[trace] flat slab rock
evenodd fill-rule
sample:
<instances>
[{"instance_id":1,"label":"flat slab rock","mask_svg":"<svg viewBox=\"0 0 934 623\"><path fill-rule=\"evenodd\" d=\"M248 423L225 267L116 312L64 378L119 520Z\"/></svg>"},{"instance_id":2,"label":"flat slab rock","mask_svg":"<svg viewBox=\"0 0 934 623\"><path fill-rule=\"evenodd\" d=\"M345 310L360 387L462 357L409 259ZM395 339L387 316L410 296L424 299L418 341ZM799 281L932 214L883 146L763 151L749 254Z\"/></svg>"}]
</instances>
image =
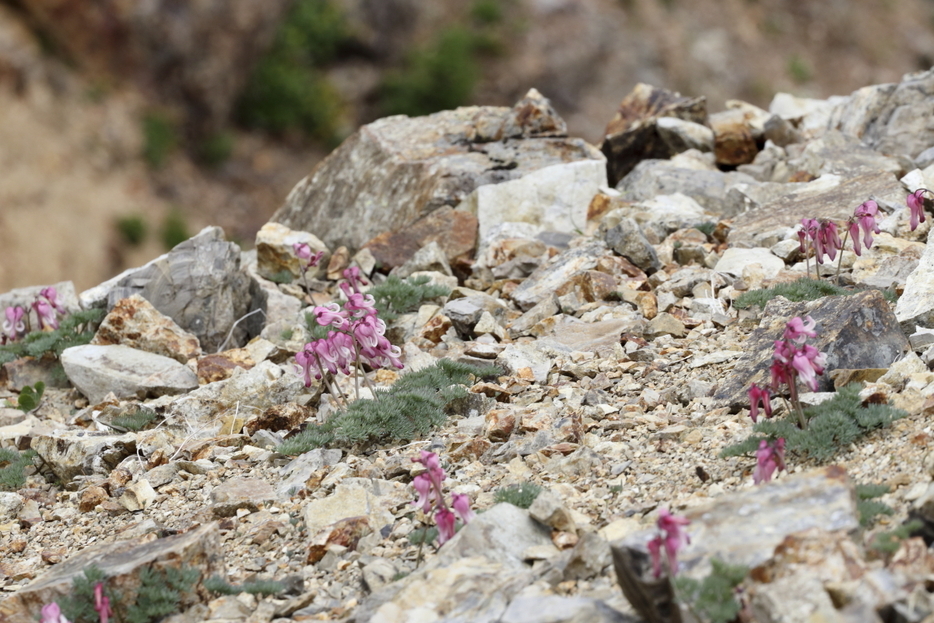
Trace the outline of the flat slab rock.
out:
<instances>
[{"instance_id":1,"label":"flat slab rock","mask_svg":"<svg viewBox=\"0 0 934 623\"><path fill-rule=\"evenodd\" d=\"M61 362L70 381L86 396L92 404L100 402L112 391L119 399L134 398L142 399L167 395L182 394L198 387L198 379L194 372L174 359L121 345L85 345L65 349L61 357Z\"/></svg>"},{"instance_id":2,"label":"flat slab rock","mask_svg":"<svg viewBox=\"0 0 934 623\"><path fill-rule=\"evenodd\" d=\"M746 354L736 361L732 375L721 384L713 397L727 404L734 412L749 405L747 392L751 383L768 383L775 340L780 338L787 322L793 317L809 315L815 320L818 337L808 341L828 356L825 374L819 378L818 391L834 391L829 372L835 369L887 368L911 347L888 303L879 291L871 290L849 296L830 296L809 302L793 303L782 297L775 298L766 305L760 325L744 344Z\"/></svg>"}]
</instances>

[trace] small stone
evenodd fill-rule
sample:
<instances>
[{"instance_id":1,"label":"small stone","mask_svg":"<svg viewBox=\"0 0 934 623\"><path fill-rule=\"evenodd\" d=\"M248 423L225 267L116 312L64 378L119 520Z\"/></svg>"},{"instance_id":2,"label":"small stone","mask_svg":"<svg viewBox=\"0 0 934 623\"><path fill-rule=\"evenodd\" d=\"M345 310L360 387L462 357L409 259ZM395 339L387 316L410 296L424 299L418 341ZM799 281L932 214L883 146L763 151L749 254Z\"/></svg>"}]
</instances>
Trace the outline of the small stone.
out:
<instances>
[{"instance_id":1,"label":"small stone","mask_svg":"<svg viewBox=\"0 0 934 623\"><path fill-rule=\"evenodd\" d=\"M253 478L234 478L223 483L211 491L212 511L215 517L229 517L235 514L238 510L243 509L254 512L263 507L266 503L274 501L276 497L275 489L264 480Z\"/></svg>"},{"instance_id":2,"label":"small stone","mask_svg":"<svg viewBox=\"0 0 934 623\"><path fill-rule=\"evenodd\" d=\"M132 512L143 510L149 507L156 498L157 494L149 482L144 478L127 486L123 495L119 498L119 502L128 510Z\"/></svg>"},{"instance_id":3,"label":"small stone","mask_svg":"<svg viewBox=\"0 0 934 623\"><path fill-rule=\"evenodd\" d=\"M685 333L685 328L683 323L675 317L666 312L662 312L650 321L643 333L646 339L654 339L662 335L670 335L674 337L683 337Z\"/></svg>"},{"instance_id":4,"label":"small stone","mask_svg":"<svg viewBox=\"0 0 934 623\"><path fill-rule=\"evenodd\" d=\"M80 495L78 507L80 512L89 512L93 510L105 500L109 498L107 491L103 487L97 486L90 486L83 490Z\"/></svg>"},{"instance_id":5,"label":"small stone","mask_svg":"<svg viewBox=\"0 0 934 623\"><path fill-rule=\"evenodd\" d=\"M196 336L184 330L170 318L161 313L138 293L117 302L104 319L90 343L100 345L114 345L118 344L159 355L170 357L183 364L190 359L201 355L201 347Z\"/></svg>"},{"instance_id":6,"label":"small stone","mask_svg":"<svg viewBox=\"0 0 934 623\"><path fill-rule=\"evenodd\" d=\"M577 533L577 527L572 515L569 510L554 493L548 490L542 490L529 508L529 514L532 518L553 529L566 532Z\"/></svg>"}]
</instances>

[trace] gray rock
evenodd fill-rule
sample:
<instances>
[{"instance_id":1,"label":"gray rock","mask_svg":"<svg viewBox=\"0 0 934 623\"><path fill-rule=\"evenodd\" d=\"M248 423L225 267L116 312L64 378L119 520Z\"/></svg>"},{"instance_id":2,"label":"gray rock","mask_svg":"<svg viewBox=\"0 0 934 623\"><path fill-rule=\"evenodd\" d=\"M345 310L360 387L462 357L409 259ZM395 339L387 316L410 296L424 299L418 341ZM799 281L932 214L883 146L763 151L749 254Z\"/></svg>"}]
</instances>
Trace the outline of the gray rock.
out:
<instances>
[{"instance_id":1,"label":"gray rock","mask_svg":"<svg viewBox=\"0 0 934 623\"><path fill-rule=\"evenodd\" d=\"M513 321L508 327L509 335L514 338L528 335L529 331L538 323L559 313L558 298L553 294L550 296L546 296L521 316Z\"/></svg>"},{"instance_id":2,"label":"gray rock","mask_svg":"<svg viewBox=\"0 0 934 623\"><path fill-rule=\"evenodd\" d=\"M24 498L18 494L13 492L0 492L0 521L7 522L14 518L22 507L24 503Z\"/></svg>"},{"instance_id":3,"label":"gray rock","mask_svg":"<svg viewBox=\"0 0 934 623\"><path fill-rule=\"evenodd\" d=\"M37 435L31 440L31 447L63 482L69 482L77 476L101 475L106 476L125 458L136 450L136 435L132 433L117 435L79 431L55 431L50 433Z\"/></svg>"},{"instance_id":4,"label":"gray rock","mask_svg":"<svg viewBox=\"0 0 934 623\"><path fill-rule=\"evenodd\" d=\"M576 274L592 269L597 266L597 258L605 252L605 245L598 241L593 241L562 253L549 263L537 269L512 292L511 297L518 307L524 311L529 309L550 294L555 293Z\"/></svg>"},{"instance_id":5,"label":"gray rock","mask_svg":"<svg viewBox=\"0 0 934 623\"><path fill-rule=\"evenodd\" d=\"M585 352L604 352L613 350L620 345L620 338L623 333L635 332L640 333L645 325L645 319L637 311L631 311L628 318L615 318L589 323L579 321L572 319L568 322L555 327L553 331L542 334L536 344L538 348L542 349L546 352L569 353L574 351Z\"/></svg>"},{"instance_id":6,"label":"gray rock","mask_svg":"<svg viewBox=\"0 0 934 623\"><path fill-rule=\"evenodd\" d=\"M549 490L542 490L528 509L529 515L537 521L551 528L561 531L576 533L577 527L569 510L562 502L560 498Z\"/></svg>"},{"instance_id":7,"label":"gray rock","mask_svg":"<svg viewBox=\"0 0 934 623\"><path fill-rule=\"evenodd\" d=\"M670 335L674 337L683 337L685 333L685 326L679 319L666 312L659 312L648 324L642 334L648 339L652 339L664 335Z\"/></svg>"},{"instance_id":8,"label":"gray rock","mask_svg":"<svg viewBox=\"0 0 934 623\"><path fill-rule=\"evenodd\" d=\"M241 327L234 328L234 323L248 312L251 298L249 294L250 280L240 266L240 248L234 243L226 241L220 227L207 227L192 238L179 244L171 251L139 268L131 269L96 287L82 293L80 299L83 307L112 307L119 300L138 294L150 302L157 310L173 319L181 328L197 336L205 352L216 352L233 328L233 335L226 346L241 346L251 335Z\"/></svg>"},{"instance_id":9,"label":"gray rock","mask_svg":"<svg viewBox=\"0 0 934 623\"><path fill-rule=\"evenodd\" d=\"M70 381L94 404L101 402L108 393L112 392L119 398L145 398L184 393L198 387L197 375L186 366L171 358L119 345L85 345L65 349L61 356L61 362Z\"/></svg>"},{"instance_id":10,"label":"gray rock","mask_svg":"<svg viewBox=\"0 0 934 623\"><path fill-rule=\"evenodd\" d=\"M544 595L526 596L520 595L510 602L499 623L635 623L636 619L614 610L601 600L584 597L564 597L557 595Z\"/></svg>"},{"instance_id":11,"label":"gray rock","mask_svg":"<svg viewBox=\"0 0 934 623\"><path fill-rule=\"evenodd\" d=\"M281 498L286 499L304 488L309 477L316 471L325 467L337 464L341 459L342 451L338 449L328 449L318 448L298 456L279 470L282 478L277 487L277 495Z\"/></svg>"},{"instance_id":12,"label":"gray rock","mask_svg":"<svg viewBox=\"0 0 934 623\"><path fill-rule=\"evenodd\" d=\"M332 494L322 498L312 500L303 508L303 517L308 534L315 534L323 528L341 520L351 517L365 516L371 528L376 531L394 523L394 516L390 509L411 500L411 495L406 486L401 483L375 479L349 478L336 485Z\"/></svg>"},{"instance_id":13,"label":"gray rock","mask_svg":"<svg viewBox=\"0 0 934 623\"><path fill-rule=\"evenodd\" d=\"M902 166L898 159L883 154L866 146L856 137L837 131L829 131L820 137L809 141L800 155L789 160L788 165L794 171L804 171L816 177L826 174L835 174L846 178L866 173L887 172L897 176L903 175Z\"/></svg>"},{"instance_id":14,"label":"gray rock","mask_svg":"<svg viewBox=\"0 0 934 623\"><path fill-rule=\"evenodd\" d=\"M655 250L649 242L636 222L630 218L621 218L617 224L606 231L604 239L609 247L615 252L625 258L648 274L653 273L662 267Z\"/></svg>"},{"instance_id":15,"label":"gray rock","mask_svg":"<svg viewBox=\"0 0 934 623\"><path fill-rule=\"evenodd\" d=\"M818 378L820 391L834 391L829 372L835 369L887 368L911 348L887 302L877 290L869 290L850 296L829 296L811 302L793 303L779 296L766 305L760 325L744 344L746 354L735 364L732 375L721 384L715 396L716 400L725 401L734 411L748 405L747 391L750 383L767 383L774 350L774 340L779 339L787 323L792 317L810 315L816 322L817 338L808 341L828 356L824 375Z\"/></svg>"},{"instance_id":16,"label":"gray rock","mask_svg":"<svg viewBox=\"0 0 934 623\"><path fill-rule=\"evenodd\" d=\"M363 581L365 585L370 592L376 591L392 582L398 573L398 568L391 561L384 558L377 558L362 567L361 572Z\"/></svg>"},{"instance_id":17,"label":"gray rock","mask_svg":"<svg viewBox=\"0 0 934 623\"><path fill-rule=\"evenodd\" d=\"M934 230L928 234L927 244L918 265L907 277L904 291L896 304L895 315L907 334L913 333L917 327L934 327L934 243Z\"/></svg>"},{"instance_id":18,"label":"gray rock","mask_svg":"<svg viewBox=\"0 0 934 623\"><path fill-rule=\"evenodd\" d=\"M402 265L395 268L390 273L397 276L401 279L404 279L417 272L426 271L444 274L449 276L453 275L450 265L444 252L438 242L432 241L417 251L414 256L407 261Z\"/></svg>"},{"instance_id":19,"label":"gray rock","mask_svg":"<svg viewBox=\"0 0 934 623\"><path fill-rule=\"evenodd\" d=\"M564 124L540 94L531 92L513 108L467 107L416 118L391 116L362 127L333 152L294 188L272 219L293 229L312 231L329 247L345 246L355 250L380 233L402 229L441 206L456 206L480 186L515 180L548 166L581 161L603 162L595 148L580 139L556 138ZM529 116L530 109L542 113Z\"/></svg>"},{"instance_id":20,"label":"gray rock","mask_svg":"<svg viewBox=\"0 0 934 623\"><path fill-rule=\"evenodd\" d=\"M733 247L726 249L714 268L716 272L730 274L737 277L742 276L744 269L753 264L760 265L766 278L773 278L784 269L785 263L783 259L776 256L769 249L761 248L753 248L745 249Z\"/></svg>"},{"instance_id":21,"label":"gray rock","mask_svg":"<svg viewBox=\"0 0 934 623\"><path fill-rule=\"evenodd\" d=\"M588 580L600 576L605 568L613 562L609 542L595 532L585 532L572 550L568 559L564 565L564 580Z\"/></svg>"},{"instance_id":22,"label":"gray rock","mask_svg":"<svg viewBox=\"0 0 934 623\"><path fill-rule=\"evenodd\" d=\"M656 129L663 142L667 144L672 153L680 153L692 148L704 152L712 152L714 147L714 132L706 125L673 117L662 117L656 120Z\"/></svg>"},{"instance_id":23,"label":"gray rock","mask_svg":"<svg viewBox=\"0 0 934 623\"><path fill-rule=\"evenodd\" d=\"M610 120L604 132L605 136L600 148L607 158L607 166L610 184L615 185L633 169L641 160L668 158L682 150L681 141L675 141L670 126L660 132L657 125L659 117L673 117L698 124L705 124L707 116L706 100L702 97L683 97L678 93L640 83L621 101L614 118Z\"/></svg>"},{"instance_id":24,"label":"gray rock","mask_svg":"<svg viewBox=\"0 0 934 623\"><path fill-rule=\"evenodd\" d=\"M211 491L210 498L212 502L211 509L215 517L229 517L235 515L237 511L242 508L254 512L262 508L268 502L276 501L276 490L265 480L254 478L233 478L220 484Z\"/></svg>"},{"instance_id":25,"label":"gray rock","mask_svg":"<svg viewBox=\"0 0 934 623\"><path fill-rule=\"evenodd\" d=\"M554 365L553 359L542 352L532 344L510 344L496 357L495 364L500 367L509 374L516 375L522 368L529 368L536 383L546 384L549 374Z\"/></svg>"}]
</instances>

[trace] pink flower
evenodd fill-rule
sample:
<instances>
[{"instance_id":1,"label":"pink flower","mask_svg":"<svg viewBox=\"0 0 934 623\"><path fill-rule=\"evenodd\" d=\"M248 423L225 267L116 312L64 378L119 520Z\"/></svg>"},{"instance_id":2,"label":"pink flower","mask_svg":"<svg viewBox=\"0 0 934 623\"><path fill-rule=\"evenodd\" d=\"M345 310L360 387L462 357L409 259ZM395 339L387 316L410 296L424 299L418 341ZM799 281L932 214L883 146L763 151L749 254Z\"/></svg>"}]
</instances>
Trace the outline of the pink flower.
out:
<instances>
[{"instance_id":1,"label":"pink flower","mask_svg":"<svg viewBox=\"0 0 934 623\"><path fill-rule=\"evenodd\" d=\"M442 545L449 540L455 535L456 517L448 508L439 508L435 515L435 521L439 532L438 541L439 545Z\"/></svg>"},{"instance_id":2,"label":"pink flower","mask_svg":"<svg viewBox=\"0 0 934 623\"><path fill-rule=\"evenodd\" d=\"M835 223L831 221L822 221L818 235L820 242L820 246L824 252L828 255L831 261L835 259L837 250L842 250L843 245L837 233L837 228ZM822 257L818 257L818 263L822 263Z\"/></svg>"},{"instance_id":3,"label":"pink flower","mask_svg":"<svg viewBox=\"0 0 934 623\"><path fill-rule=\"evenodd\" d=\"M906 202L910 211L910 225L911 231L915 230L919 224L925 222L925 204L930 200L925 197L925 193L932 193L927 189L921 188L908 195Z\"/></svg>"},{"instance_id":4,"label":"pink flower","mask_svg":"<svg viewBox=\"0 0 934 623\"><path fill-rule=\"evenodd\" d=\"M3 332L12 340L16 340L25 333L25 324L23 319L25 315L25 310L19 306L7 307L5 310L6 321L2 325Z\"/></svg>"},{"instance_id":5,"label":"pink flower","mask_svg":"<svg viewBox=\"0 0 934 623\"><path fill-rule=\"evenodd\" d=\"M61 612L60 608L57 603L53 602L46 605L41 609L41 616L40 623L71 623Z\"/></svg>"},{"instance_id":6,"label":"pink flower","mask_svg":"<svg viewBox=\"0 0 934 623\"><path fill-rule=\"evenodd\" d=\"M412 503L420 507L423 512L429 514L436 501L436 496L434 486L431 480L427 474L420 474L413 479L413 486L418 494L418 499Z\"/></svg>"},{"instance_id":7,"label":"pink flower","mask_svg":"<svg viewBox=\"0 0 934 623\"><path fill-rule=\"evenodd\" d=\"M784 339L794 342L803 343L809 337L817 337L814 327L816 326L816 321L808 315L803 319L800 317L795 317L787 323L786 328L783 334Z\"/></svg>"},{"instance_id":8,"label":"pink flower","mask_svg":"<svg viewBox=\"0 0 934 623\"><path fill-rule=\"evenodd\" d=\"M690 519L673 515L663 507L659 512L657 523L659 534L647 543L653 564L653 573L656 578L660 577L662 569L661 560L661 549L664 545L669 571L672 576L676 574L678 570L677 555L679 550L689 543L690 539L683 527L690 524Z\"/></svg>"},{"instance_id":9,"label":"pink flower","mask_svg":"<svg viewBox=\"0 0 934 623\"><path fill-rule=\"evenodd\" d=\"M760 387L756 384L752 384L749 389L750 409L750 416L753 422L757 422L759 404L761 403L766 418L770 418L772 414L770 399L770 393L768 387Z\"/></svg>"},{"instance_id":10,"label":"pink flower","mask_svg":"<svg viewBox=\"0 0 934 623\"><path fill-rule=\"evenodd\" d=\"M347 320L348 314L336 303L331 303L321 306L316 306L313 311L316 321L320 326L332 326L338 329L343 329L347 324Z\"/></svg>"},{"instance_id":11,"label":"pink flower","mask_svg":"<svg viewBox=\"0 0 934 623\"><path fill-rule=\"evenodd\" d=\"M318 364L316 356L311 343L305 344L304 349L295 355L296 362L300 367L303 372L305 387L309 387L311 384L312 365L317 369L314 373L316 379L320 380L321 375L317 368Z\"/></svg>"},{"instance_id":12,"label":"pink flower","mask_svg":"<svg viewBox=\"0 0 934 623\"><path fill-rule=\"evenodd\" d=\"M762 440L756 453L757 459L757 464L753 475L755 484L759 484L763 482L769 482L776 470L785 470L784 457L784 450L785 442L784 438L779 438L772 443Z\"/></svg>"},{"instance_id":13,"label":"pink flower","mask_svg":"<svg viewBox=\"0 0 934 623\"><path fill-rule=\"evenodd\" d=\"M476 515L470 507L470 501L469 496L462 494L452 494L452 506L454 510L461 519L465 525L476 517Z\"/></svg>"},{"instance_id":14,"label":"pink flower","mask_svg":"<svg viewBox=\"0 0 934 623\"><path fill-rule=\"evenodd\" d=\"M44 329L57 329L59 325L56 311L47 301L40 298L33 302L32 306L36 313L39 319L41 327Z\"/></svg>"},{"instance_id":15,"label":"pink flower","mask_svg":"<svg viewBox=\"0 0 934 623\"><path fill-rule=\"evenodd\" d=\"M356 266L351 266L343 271L343 275L354 292L361 292L361 285L366 285L369 283L361 276L360 269Z\"/></svg>"},{"instance_id":16,"label":"pink flower","mask_svg":"<svg viewBox=\"0 0 934 623\"><path fill-rule=\"evenodd\" d=\"M46 299L48 302L58 313L63 314L67 313L67 311L57 298L57 292L56 288L50 286L42 289L40 292L40 296Z\"/></svg>"},{"instance_id":17,"label":"pink flower","mask_svg":"<svg viewBox=\"0 0 934 623\"><path fill-rule=\"evenodd\" d=\"M810 240L812 242L818 238L820 223L815 219L803 218L801 222L801 229L798 230L799 248L802 253L806 253L807 249L806 241Z\"/></svg>"},{"instance_id":18,"label":"pink flower","mask_svg":"<svg viewBox=\"0 0 934 623\"><path fill-rule=\"evenodd\" d=\"M369 295L365 295L359 292L348 292L345 288L345 291L348 295L348 299L343 308L348 312L351 317L358 318L362 318L369 315L376 316L377 312L373 296ZM340 285L349 287L345 282Z\"/></svg>"},{"instance_id":19,"label":"pink flower","mask_svg":"<svg viewBox=\"0 0 934 623\"><path fill-rule=\"evenodd\" d=\"M103 584L99 582L94 587L95 610L98 614L100 623L108 623L109 617L111 613L110 606L110 602L109 598L103 594Z\"/></svg>"},{"instance_id":20,"label":"pink flower","mask_svg":"<svg viewBox=\"0 0 934 623\"><path fill-rule=\"evenodd\" d=\"M852 221L849 228L850 234L853 239L854 251L857 255L861 255L858 232L862 229L863 235L862 241L867 249L871 248L873 241L873 233L880 234L880 230L876 222L876 216L879 210L878 205L875 201L869 200L857 207L854 212Z\"/></svg>"}]
</instances>

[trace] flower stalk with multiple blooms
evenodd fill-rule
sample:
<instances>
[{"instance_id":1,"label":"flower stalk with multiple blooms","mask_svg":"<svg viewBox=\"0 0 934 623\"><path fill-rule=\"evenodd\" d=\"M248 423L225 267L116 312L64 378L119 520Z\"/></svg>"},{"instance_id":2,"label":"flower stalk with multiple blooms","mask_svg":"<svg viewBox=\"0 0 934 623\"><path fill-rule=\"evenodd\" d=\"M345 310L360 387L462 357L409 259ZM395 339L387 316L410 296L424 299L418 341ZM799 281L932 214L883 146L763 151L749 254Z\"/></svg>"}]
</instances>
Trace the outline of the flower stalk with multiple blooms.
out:
<instances>
[{"instance_id":1,"label":"flower stalk with multiple blooms","mask_svg":"<svg viewBox=\"0 0 934 623\"><path fill-rule=\"evenodd\" d=\"M427 471L415 477L412 484L418 494L418 499L412 503L420 508L425 515L433 518L438 530L438 542L441 546L455 535L458 516L465 525L475 517L475 513L471 510L469 496L462 494L452 494L452 501L449 507L445 500L442 484L446 477L437 454L422 450L419 457L410 459L423 465Z\"/></svg>"},{"instance_id":2,"label":"flower stalk with multiple blooms","mask_svg":"<svg viewBox=\"0 0 934 623\"><path fill-rule=\"evenodd\" d=\"M5 319L2 325L2 334L0 334L0 344L18 341L33 330L33 324L31 320L30 311L36 312L36 327L40 330L53 330L59 328L59 316L65 314L66 310L59 300L55 287L48 287L42 289L34 301L26 308L19 306L11 306L6 308L4 312Z\"/></svg>"},{"instance_id":3,"label":"flower stalk with multiple blooms","mask_svg":"<svg viewBox=\"0 0 934 623\"><path fill-rule=\"evenodd\" d=\"M663 570L662 551L665 551L665 559L669 576L677 575L678 569L677 556L679 549L690 543L690 539L683 527L690 524L690 519L673 515L663 507L659 512L657 523L658 532L656 536L649 541L647 545L651 558L653 567L653 574L656 579L661 577Z\"/></svg>"}]
</instances>

